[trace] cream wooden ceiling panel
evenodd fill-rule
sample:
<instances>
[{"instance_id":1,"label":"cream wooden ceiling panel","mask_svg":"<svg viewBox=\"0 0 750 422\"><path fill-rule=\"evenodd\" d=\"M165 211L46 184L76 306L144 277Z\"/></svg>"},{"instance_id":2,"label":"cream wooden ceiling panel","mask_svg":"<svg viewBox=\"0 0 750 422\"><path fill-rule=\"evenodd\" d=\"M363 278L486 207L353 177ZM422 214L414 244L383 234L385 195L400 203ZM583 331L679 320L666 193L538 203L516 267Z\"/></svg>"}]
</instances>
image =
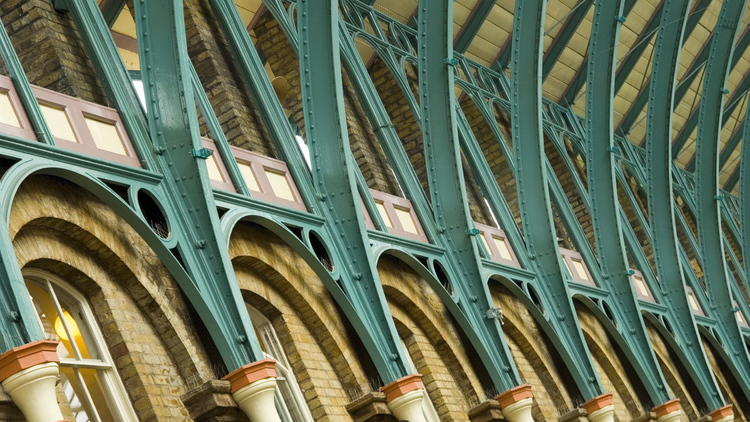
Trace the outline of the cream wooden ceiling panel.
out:
<instances>
[{"instance_id":1,"label":"cream wooden ceiling panel","mask_svg":"<svg viewBox=\"0 0 750 422\"><path fill-rule=\"evenodd\" d=\"M131 13L127 5L123 7L123 9L118 17L112 27L112 31L125 35L132 38L136 38L136 26Z\"/></svg>"},{"instance_id":2,"label":"cream wooden ceiling panel","mask_svg":"<svg viewBox=\"0 0 750 422\"><path fill-rule=\"evenodd\" d=\"M386 14L402 23L407 23L416 10L417 4L417 0L377 0L374 5L375 9Z\"/></svg>"}]
</instances>

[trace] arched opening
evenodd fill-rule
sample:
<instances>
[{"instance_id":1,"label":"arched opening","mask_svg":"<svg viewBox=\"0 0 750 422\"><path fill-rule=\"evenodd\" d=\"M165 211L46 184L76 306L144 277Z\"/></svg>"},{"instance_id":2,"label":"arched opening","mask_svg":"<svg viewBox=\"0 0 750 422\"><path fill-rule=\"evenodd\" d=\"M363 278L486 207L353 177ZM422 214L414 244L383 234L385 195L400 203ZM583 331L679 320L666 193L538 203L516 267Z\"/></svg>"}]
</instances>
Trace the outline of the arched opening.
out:
<instances>
[{"instance_id":1,"label":"arched opening","mask_svg":"<svg viewBox=\"0 0 750 422\"><path fill-rule=\"evenodd\" d=\"M170 233L168 222L162 209L151 193L144 189L138 191L137 197L139 208L141 214L148 224L157 235L165 239L169 237Z\"/></svg>"}]
</instances>

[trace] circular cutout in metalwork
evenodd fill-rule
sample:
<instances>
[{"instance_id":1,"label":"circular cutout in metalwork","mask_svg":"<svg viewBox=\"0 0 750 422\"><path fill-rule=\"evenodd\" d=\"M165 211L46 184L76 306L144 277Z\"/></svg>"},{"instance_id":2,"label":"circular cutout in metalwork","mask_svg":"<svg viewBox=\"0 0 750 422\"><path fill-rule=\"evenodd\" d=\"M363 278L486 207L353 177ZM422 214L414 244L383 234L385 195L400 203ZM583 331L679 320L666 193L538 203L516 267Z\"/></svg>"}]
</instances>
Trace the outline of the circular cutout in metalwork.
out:
<instances>
[{"instance_id":1,"label":"circular cutout in metalwork","mask_svg":"<svg viewBox=\"0 0 750 422\"><path fill-rule=\"evenodd\" d=\"M530 300L533 303L540 309L540 311L544 312L544 307L542 302L541 299L536 291L536 290L530 283L526 283L526 290Z\"/></svg>"},{"instance_id":2,"label":"circular cutout in metalwork","mask_svg":"<svg viewBox=\"0 0 750 422\"><path fill-rule=\"evenodd\" d=\"M335 267L332 259L325 244L317 233L313 231L309 231L309 239L310 247L318 259L321 263L329 272L333 272Z\"/></svg>"},{"instance_id":3,"label":"circular cutout in metalwork","mask_svg":"<svg viewBox=\"0 0 750 422\"><path fill-rule=\"evenodd\" d=\"M435 274L437 279L450 295L453 295L453 289L452 284L443 267L438 261L434 261L433 265Z\"/></svg>"},{"instance_id":4,"label":"circular cutout in metalwork","mask_svg":"<svg viewBox=\"0 0 750 422\"><path fill-rule=\"evenodd\" d=\"M157 235L164 239L169 238L170 232L168 222L162 209L151 193L146 190L142 189L138 191L137 199L141 214L147 223Z\"/></svg>"}]
</instances>

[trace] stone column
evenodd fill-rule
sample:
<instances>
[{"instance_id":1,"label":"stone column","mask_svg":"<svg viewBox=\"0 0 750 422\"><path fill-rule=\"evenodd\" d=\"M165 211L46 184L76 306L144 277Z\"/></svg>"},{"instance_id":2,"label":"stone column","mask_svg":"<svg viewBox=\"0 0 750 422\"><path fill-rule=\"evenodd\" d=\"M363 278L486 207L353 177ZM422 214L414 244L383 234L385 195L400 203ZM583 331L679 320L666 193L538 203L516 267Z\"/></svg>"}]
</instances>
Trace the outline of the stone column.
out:
<instances>
[{"instance_id":1,"label":"stone column","mask_svg":"<svg viewBox=\"0 0 750 422\"><path fill-rule=\"evenodd\" d=\"M276 380L275 361L271 359L265 359L240 367L223 378L231 383L230 391L235 401L252 422L280 422L280 418L276 409L274 399L276 388Z\"/></svg>"},{"instance_id":2,"label":"stone column","mask_svg":"<svg viewBox=\"0 0 750 422\"><path fill-rule=\"evenodd\" d=\"M657 422L679 422L682 414L681 404L679 399L673 399L655 407L653 411L655 415Z\"/></svg>"},{"instance_id":3,"label":"stone column","mask_svg":"<svg viewBox=\"0 0 750 422\"><path fill-rule=\"evenodd\" d=\"M27 422L60 422L64 420L57 400L55 386L59 377L59 357L56 350L59 342L46 340L34 342L9 350L0 356L0 378L3 388L23 414Z\"/></svg>"},{"instance_id":4,"label":"stone column","mask_svg":"<svg viewBox=\"0 0 750 422\"><path fill-rule=\"evenodd\" d=\"M533 422L532 414L533 396L530 384L525 384L513 388L498 395L495 399L499 402L504 418L510 422Z\"/></svg>"},{"instance_id":5,"label":"stone column","mask_svg":"<svg viewBox=\"0 0 750 422\"><path fill-rule=\"evenodd\" d=\"M729 404L714 411L709 414L712 422L730 422L734 421L734 417L733 406Z\"/></svg>"},{"instance_id":6,"label":"stone column","mask_svg":"<svg viewBox=\"0 0 750 422\"><path fill-rule=\"evenodd\" d=\"M588 418L590 422L614 422L614 411L613 398L611 393L607 393L596 397L583 404L582 406L588 414Z\"/></svg>"},{"instance_id":7,"label":"stone column","mask_svg":"<svg viewBox=\"0 0 750 422\"><path fill-rule=\"evenodd\" d=\"M422 404L426 394L421 378L422 376L418 374L414 374L397 380L381 388L381 391L385 394L387 403L393 415L399 420L414 422L426 422Z\"/></svg>"}]
</instances>

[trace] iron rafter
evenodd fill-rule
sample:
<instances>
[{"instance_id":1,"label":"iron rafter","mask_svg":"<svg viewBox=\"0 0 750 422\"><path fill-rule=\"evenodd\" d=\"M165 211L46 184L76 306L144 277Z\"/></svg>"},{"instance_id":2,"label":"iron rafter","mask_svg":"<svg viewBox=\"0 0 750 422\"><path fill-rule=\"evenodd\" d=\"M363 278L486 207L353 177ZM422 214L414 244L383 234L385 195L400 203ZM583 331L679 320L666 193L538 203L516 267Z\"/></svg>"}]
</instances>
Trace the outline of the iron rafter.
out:
<instances>
[{"instance_id":1,"label":"iron rafter","mask_svg":"<svg viewBox=\"0 0 750 422\"><path fill-rule=\"evenodd\" d=\"M663 10L660 27L655 46L655 57L660 58L653 63L648 105L648 117L646 141L646 161L648 172L647 192L656 265L664 301L668 306L669 319L674 326L675 336L690 362L692 380L701 398L711 411L721 406L722 396L702 347L694 316L689 303L685 287L685 275L682 269L675 226L670 133L672 129L672 113L675 90L675 82L680 50L674 47L682 44L686 24L685 17L689 9L690 0L670 0Z\"/></svg>"},{"instance_id":2,"label":"iron rafter","mask_svg":"<svg viewBox=\"0 0 750 422\"><path fill-rule=\"evenodd\" d=\"M544 159L541 107L542 103L541 72L543 28L547 2L543 0L525 0L516 3L512 38L511 117L516 173L516 181L522 220L529 255L538 263L540 283L544 285L543 289L554 325L560 330L559 334L565 346L563 358L569 366L575 368L572 372L574 380L584 398L591 399L604 392L579 327L567 283L569 277L563 270L558 251L555 226L552 220L546 170L548 164Z\"/></svg>"},{"instance_id":3,"label":"iron rafter","mask_svg":"<svg viewBox=\"0 0 750 422\"><path fill-rule=\"evenodd\" d=\"M706 66L699 117L697 144L696 175L696 189L697 221L703 261L704 278L711 281L706 283L711 312L716 320L720 337L729 357L729 363L734 366L737 373L735 379L746 399L750 400L750 361L742 333L736 321L732 296L727 274L720 216L721 194L718 187L718 166L717 159L722 120L723 99L727 92L724 87L730 70L730 66L736 34L746 4L745 0L724 2L714 32L708 62Z\"/></svg>"},{"instance_id":4,"label":"iron rafter","mask_svg":"<svg viewBox=\"0 0 750 422\"><path fill-rule=\"evenodd\" d=\"M617 21L622 11L622 0L597 0L595 9L589 48L590 63L586 96L586 133L587 145L586 164L594 232L605 285L614 299L611 303L627 344L634 358L630 360L645 388L652 406L663 403L671 398L663 374L654 354L631 283L629 266L626 258L620 221L614 169L617 165L613 152L615 148L612 121L613 111L615 54L621 25Z\"/></svg>"}]
</instances>

